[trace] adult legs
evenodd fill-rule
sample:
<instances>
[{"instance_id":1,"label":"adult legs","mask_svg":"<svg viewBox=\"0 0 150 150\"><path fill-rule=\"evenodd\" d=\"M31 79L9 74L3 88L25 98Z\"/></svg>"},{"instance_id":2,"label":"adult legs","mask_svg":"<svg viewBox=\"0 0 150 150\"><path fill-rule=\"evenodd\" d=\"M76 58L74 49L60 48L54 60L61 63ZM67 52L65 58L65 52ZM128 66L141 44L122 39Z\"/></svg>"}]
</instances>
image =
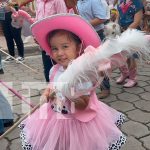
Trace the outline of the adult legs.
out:
<instances>
[{"instance_id":1,"label":"adult legs","mask_svg":"<svg viewBox=\"0 0 150 150\"><path fill-rule=\"evenodd\" d=\"M11 31L13 36L13 40L14 39L18 50L18 54L20 57L24 57L24 46L23 41L21 37L21 28L18 29L11 26Z\"/></svg>"},{"instance_id":2,"label":"adult legs","mask_svg":"<svg viewBox=\"0 0 150 150\"><path fill-rule=\"evenodd\" d=\"M6 41L9 54L14 57L15 55L14 43L13 36L11 30L11 12L7 12L9 13L5 13L5 19L6 20L2 21L2 27L3 31Z\"/></svg>"}]
</instances>

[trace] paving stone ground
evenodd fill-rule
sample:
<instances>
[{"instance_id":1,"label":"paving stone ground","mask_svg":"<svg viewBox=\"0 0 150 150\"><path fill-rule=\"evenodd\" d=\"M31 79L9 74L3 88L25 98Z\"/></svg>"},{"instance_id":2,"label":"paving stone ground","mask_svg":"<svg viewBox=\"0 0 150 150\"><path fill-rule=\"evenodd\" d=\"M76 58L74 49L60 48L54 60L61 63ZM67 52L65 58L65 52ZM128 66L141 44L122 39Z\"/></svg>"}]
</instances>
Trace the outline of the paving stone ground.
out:
<instances>
[{"instance_id":1,"label":"paving stone ground","mask_svg":"<svg viewBox=\"0 0 150 150\"><path fill-rule=\"evenodd\" d=\"M112 107L124 113L127 117L126 121L121 129L123 133L127 135L127 142L125 146L120 150L150 150L150 65L146 65L143 61L143 63L139 64L138 71L138 86L128 89L121 87L123 86L115 84L115 80L119 75L119 71L115 70L112 75L111 84L111 92L110 96L102 101ZM43 90L46 86L46 83L44 82L43 69L41 59L41 55L34 55L34 57L32 53L32 56L27 55L25 63L26 64L35 69L37 73L31 71L20 64L17 65L15 61L11 63L4 64L4 69L5 73L4 75L0 75L0 79L7 83L11 87L16 90L22 95L27 98L30 102L36 105L39 101L40 96ZM15 120L16 121L30 110L30 106L21 101L20 99L1 85L0 86L0 90L2 90L12 107L12 110L14 114ZM6 136L0 143L0 150L21 150L21 145L19 137L19 131L17 127L13 132ZM99 93L100 89L97 89L98 94Z\"/></svg>"}]
</instances>

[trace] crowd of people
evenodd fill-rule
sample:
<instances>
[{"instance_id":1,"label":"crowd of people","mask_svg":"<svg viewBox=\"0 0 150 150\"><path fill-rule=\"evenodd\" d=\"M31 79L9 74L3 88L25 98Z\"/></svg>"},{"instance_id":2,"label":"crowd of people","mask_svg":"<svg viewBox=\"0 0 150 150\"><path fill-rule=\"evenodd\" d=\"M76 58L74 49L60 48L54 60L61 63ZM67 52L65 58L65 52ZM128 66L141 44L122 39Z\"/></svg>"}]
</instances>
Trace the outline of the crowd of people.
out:
<instances>
[{"instance_id":1,"label":"crowd of people","mask_svg":"<svg viewBox=\"0 0 150 150\"><path fill-rule=\"evenodd\" d=\"M93 82L84 82L83 87L76 85L75 89L78 96L74 97L68 97L59 91L55 91L53 87L57 86L58 79L65 71L72 60L76 60L84 53L84 49L91 45L96 48L101 44L105 42L106 36L104 33L105 25L110 21L118 23L122 33L128 29L145 30L149 35L150 27L149 18L150 20L149 8L150 4L145 0L68 0L35 0L35 10L28 7L28 5L21 7L18 6L17 0L13 0L11 5L6 5L0 8L3 17L0 17L2 28L6 40L9 56L5 58L4 63L13 61L15 58L15 42L18 50L18 56L15 61L24 62L24 46L21 35L21 27L17 28L12 25L12 14L11 7L14 7L17 12L20 9L29 13L30 15L35 16L35 22L31 29L34 38L41 50L45 80L48 84L48 86L42 94L41 99L45 104L32 114L19 125L22 144L23 149L36 150L40 150L42 149L49 150L51 145L51 150L74 150L78 149L89 150L113 150L119 150L126 140L125 136L118 127L123 123L125 116L119 112L99 101L96 95ZM131 88L137 85L137 65L136 61L140 58L137 52L127 57L126 61L119 69L121 73L120 77L116 81L117 84L123 84L123 88ZM13 116L9 105L5 97L0 92L0 107L7 108L7 110L0 109L0 135L4 133L4 127L13 125ZM111 89L109 78L105 71L105 70L99 72L99 77L103 81L95 87L100 86L101 92L99 96L100 99L108 97ZM0 73L5 75L2 63L2 59L0 54ZM40 118L39 113L47 113L47 119ZM40 29L44 30L42 34L37 33ZM79 92L83 90L87 91L84 94ZM51 97L50 96L53 92L55 96ZM6 118L3 115L7 112ZM79 29L75 26L79 24ZM89 31L84 32L85 28ZM72 111L72 106L75 108ZM55 27L51 26L53 23Z\"/></svg>"}]
</instances>

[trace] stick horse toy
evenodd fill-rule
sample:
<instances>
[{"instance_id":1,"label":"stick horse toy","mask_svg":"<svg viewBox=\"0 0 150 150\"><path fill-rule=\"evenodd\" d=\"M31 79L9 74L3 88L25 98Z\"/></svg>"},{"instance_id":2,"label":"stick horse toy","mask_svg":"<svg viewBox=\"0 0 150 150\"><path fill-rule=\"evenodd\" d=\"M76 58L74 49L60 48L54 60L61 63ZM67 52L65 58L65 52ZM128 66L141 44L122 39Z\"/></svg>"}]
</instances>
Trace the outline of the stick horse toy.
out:
<instances>
[{"instance_id":1,"label":"stick horse toy","mask_svg":"<svg viewBox=\"0 0 150 150\"><path fill-rule=\"evenodd\" d=\"M67 99L75 99L87 93L92 91L100 84L103 79L104 76L99 73L102 72L110 72L110 70L112 70L114 64L113 61L114 61L113 56L118 54L120 55L121 54L125 57L135 52L136 52L140 55L148 55L150 52L149 47L149 43L150 37L145 35L145 33L140 31L135 30L131 30L129 29L114 39L109 39L107 40L102 44L96 48L92 46L87 46L87 47L84 51L84 53L74 60L71 61L71 62L65 71L58 78L58 83L62 82L60 83L62 84L56 84L55 89L50 95L50 99L53 99L56 91L60 91ZM24 116L9 129L1 136L0 135L0 139L4 138L7 134L14 130L21 122L37 110L44 102L40 103L34 107L31 111ZM93 87L87 90L74 91L74 92L71 91L73 87L76 87L76 85L81 85L86 82L92 82ZM55 18L60 17L63 17L63 21L67 21L65 22L68 23L67 17L72 16L76 16L74 17L78 19L81 17L77 15L65 14L59 14L61 15L56 15L55 14ZM38 29L37 31L36 28L33 28L36 23L34 23L31 27L31 28L33 35L35 35L40 34ZM47 22L49 18L49 17L43 19L46 21L47 18ZM41 48L45 48L47 47L48 50L48 45L45 46ZM36 38L37 42L40 39ZM115 61L117 61L117 57L116 56ZM54 26L55 24L55 19L54 20ZM51 18L54 17L54 16L51 16Z\"/></svg>"}]
</instances>

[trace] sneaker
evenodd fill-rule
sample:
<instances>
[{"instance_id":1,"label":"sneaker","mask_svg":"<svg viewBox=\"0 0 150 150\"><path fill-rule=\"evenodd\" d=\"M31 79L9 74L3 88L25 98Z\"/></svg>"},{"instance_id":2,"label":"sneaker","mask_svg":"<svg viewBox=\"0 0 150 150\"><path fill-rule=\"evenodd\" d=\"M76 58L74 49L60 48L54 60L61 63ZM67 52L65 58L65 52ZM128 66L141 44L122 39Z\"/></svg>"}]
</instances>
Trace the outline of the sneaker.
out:
<instances>
[{"instance_id":1,"label":"sneaker","mask_svg":"<svg viewBox=\"0 0 150 150\"><path fill-rule=\"evenodd\" d=\"M101 99L107 98L110 94L110 90L109 89L107 90L101 90L101 93L98 94L98 98Z\"/></svg>"},{"instance_id":2,"label":"sneaker","mask_svg":"<svg viewBox=\"0 0 150 150\"><path fill-rule=\"evenodd\" d=\"M15 60L11 57L11 56L7 56L5 60L3 61L8 62Z\"/></svg>"},{"instance_id":3,"label":"sneaker","mask_svg":"<svg viewBox=\"0 0 150 150\"><path fill-rule=\"evenodd\" d=\"M4 74L4 70L2 69L0 69L0 74Z\"/></svg>"},{"instance_id":4,"label":"sneaker","mask_svg":"<svg viewBox=\"0 0 150 150\"><path fill-rule=\"evenodd\" d=\"M127 83L124 84L123 87L128 88L129 88L133 87L137 85L137 81L136 80L128 79Z\"/></svg>"},{"instance_id":5,"label":"sneaker","mask_svg":"<svg viewBox=\"0 0 150 150\"><path fill-rule=\"evenodd\" d=\"M16 63L23 62L24 60L24 58L19 56L16 60Z\"/></svg>"}]
</instances>

